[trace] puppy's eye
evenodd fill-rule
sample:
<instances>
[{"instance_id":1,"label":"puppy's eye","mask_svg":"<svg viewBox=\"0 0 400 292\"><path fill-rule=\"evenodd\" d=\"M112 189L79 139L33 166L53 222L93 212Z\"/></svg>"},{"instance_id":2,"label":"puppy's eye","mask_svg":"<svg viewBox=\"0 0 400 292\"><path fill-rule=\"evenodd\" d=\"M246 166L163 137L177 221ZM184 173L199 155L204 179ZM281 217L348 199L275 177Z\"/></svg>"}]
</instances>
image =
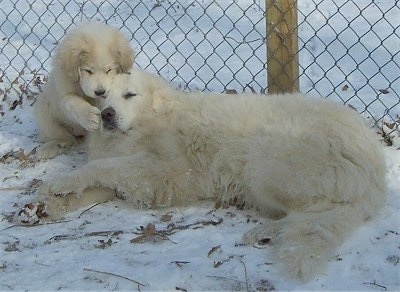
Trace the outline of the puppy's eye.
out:
<instances>
[{"instance_id":1,"label":"puppy's eye","mask_svg":"<svg viewBox=\"0 0 400 292\"><path fill-rule=\"evenodd\" d=\"M94 74L93 73L90 69L84 69L84 71L88 73L90 75Z\"/></svg>"},{"instance_id":2,"label":"puppy's eye","mask_svg":"<svg viewBox=\"0 0 400 292\"><path fill-rule=\"evenodd\" d=\"M126 99L128 99L137 95L136 93L129 92L123 95L125 96L122 96Z\"/></svg>"}]
</instances>

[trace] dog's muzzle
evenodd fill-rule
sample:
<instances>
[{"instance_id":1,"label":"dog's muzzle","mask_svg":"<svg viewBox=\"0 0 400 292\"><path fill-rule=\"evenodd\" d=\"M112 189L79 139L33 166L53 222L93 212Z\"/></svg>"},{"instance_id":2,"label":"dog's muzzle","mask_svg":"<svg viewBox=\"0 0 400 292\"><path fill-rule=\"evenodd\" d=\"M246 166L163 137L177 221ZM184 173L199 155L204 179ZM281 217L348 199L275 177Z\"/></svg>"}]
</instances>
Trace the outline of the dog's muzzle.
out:
<instances>
[{"instance_id":1,"label":"dog's muzzle","mask_svg":"<svg viewBox=\"0 0 400 292\"><path fill-rule=\"evenodd\" d=\"M104 128L109 130L113 130L117 128L116 117L116 113L115 109L111 107L106 107L108 108L103 109L101 113L101 117L103 122L103 126Z\"/></svg>"}]
</instances>

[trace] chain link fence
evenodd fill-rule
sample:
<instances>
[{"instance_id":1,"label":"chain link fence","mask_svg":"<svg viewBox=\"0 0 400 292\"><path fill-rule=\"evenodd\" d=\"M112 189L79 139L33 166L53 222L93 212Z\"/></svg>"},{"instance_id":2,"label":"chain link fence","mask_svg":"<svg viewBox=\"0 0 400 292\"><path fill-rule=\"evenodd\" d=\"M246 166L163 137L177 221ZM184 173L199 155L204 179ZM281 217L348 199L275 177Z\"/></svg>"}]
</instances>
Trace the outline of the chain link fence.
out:
<instances>
[{"instance_id":1,"label":"chain link fence","mask_svg":"<svg viewBox=\"0 0 400 292\"><path fill-rule=\"evenodd\" d=\"M58 41L72 28L86 19L95 19L119 28L130 40L136 52L136 62L138 66L157 73L183 88L218 91L242 91L267 92L266 55L268 38L266 34L265 0L226 0L222 1L200 0L122 0L0 0L0 79L1 115L5 114L27 100L33 102L50 69L50 56ZM297 4L298 16L298 51L300 91L336 99L353 107L365 115L372 118L379 126L390 143L391 135L398 135L400 119L400 11L398 0L298 0Z\"/></svg>"}]
</instances>

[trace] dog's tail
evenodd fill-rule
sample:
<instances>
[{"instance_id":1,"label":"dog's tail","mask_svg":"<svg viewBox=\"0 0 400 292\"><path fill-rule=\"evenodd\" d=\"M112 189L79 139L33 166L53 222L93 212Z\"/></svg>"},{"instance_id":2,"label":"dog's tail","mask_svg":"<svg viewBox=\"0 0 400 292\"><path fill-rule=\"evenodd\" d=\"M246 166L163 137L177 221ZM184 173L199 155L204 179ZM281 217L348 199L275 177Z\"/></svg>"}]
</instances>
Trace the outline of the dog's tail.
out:
<instances>
[{"instance_id":1,"label":"dog's tail","mask_svg":"<svg viewBox=\"0 0 400 292\"><path fill-rule=\"evenodd\" d=\"M315 205L302 212L291 213L286 217L276 221L272 222L272 226L267 226L268 230L273 232L271 242L273 245L273 256L276 256L277 263L282 263L287 271L293 276L304 280L308 280L317 274L323 272L325 266L333 256L331 252L349 235L365 220L366 214L370 212L355 204L342 202L344 203L330 203Z\"/></svg>"}]
</instances>

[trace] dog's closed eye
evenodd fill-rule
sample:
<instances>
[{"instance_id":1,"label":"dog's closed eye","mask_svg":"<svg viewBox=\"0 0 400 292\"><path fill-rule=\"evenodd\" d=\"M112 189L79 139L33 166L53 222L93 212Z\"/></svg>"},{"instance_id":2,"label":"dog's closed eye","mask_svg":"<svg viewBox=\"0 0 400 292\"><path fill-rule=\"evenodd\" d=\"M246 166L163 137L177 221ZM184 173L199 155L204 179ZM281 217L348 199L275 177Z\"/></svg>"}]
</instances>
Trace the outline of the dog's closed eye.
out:
<instances>
[{"instance_id":1,"label":"dog's closed eye","mask_svg":"<svg viewBox=\"0 0 400 292\"><path fill-rule=\"evenodd\" d=\"M84 71L88 73L90 75L94 74L92 73L94 72L88 69L84 69Z\"/></svg>"},{"instance_id":2,"label":"dog's closed eye","mask_svg":"<svg viewBox=\"0 0 400 292\"><path fill-rule=\"evenodd\" d=\"M126 99L128 99L137 95L136 93L128 92L122 96Z\"/></svg>"}]
</instances>

